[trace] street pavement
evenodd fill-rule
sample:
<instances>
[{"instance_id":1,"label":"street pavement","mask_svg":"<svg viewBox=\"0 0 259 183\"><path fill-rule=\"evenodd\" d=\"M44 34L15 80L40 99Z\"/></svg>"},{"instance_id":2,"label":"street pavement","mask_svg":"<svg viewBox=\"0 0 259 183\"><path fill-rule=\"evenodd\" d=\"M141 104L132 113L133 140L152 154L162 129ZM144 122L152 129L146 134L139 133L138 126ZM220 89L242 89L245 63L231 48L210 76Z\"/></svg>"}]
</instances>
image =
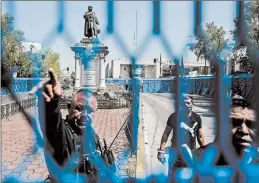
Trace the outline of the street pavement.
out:
<instances>
[{"instance_id":1,"label":"street pavement","mask_svg":"<svg viewBox=\"0 0 259 183\"><path fill-rule=\"evenodd\" d=\"M144 137L146 133L146 142L144 139L146 146L146 166L146 175L154 175L163 174L166 176L168 173L168 163L162 164L157 159L157 150L160 145L162 135L166 126L167 120L171 113L175 111L174 105L175 103L174 96L168 93L163 94L157 93L158 94L144 93L140 94L141 115L144 127ZM215 136L215 119L214 115L212 111L213 105L213 100L202 96L192 95L194 98L194 105L193 110L201 115L202 123L203 133L205 137L205 144L209 143L213 141ZM171 144L172 132L169 137L167 142L166 147L170 147ZM165 182L167 181L162 179L158 182ZM168 155L166 155L167 161L168 159Z\"/></svg>"},{"instance_id":2,"label":"street pavement","mask_svg":"<svg viewBox=\"0 0 259 183\"><path fill-rule=\"evenodd\" d=\"M28 124L27 121L21 113L12 116L8 119L3 119L1 123L2 125L2 154L1 173L2 179L11 176L17 177L22 182L28 182L43 181L49 174L45 164L45 161L43 155L43 150L38 147L34 148L35 142L35 137L32 130ZM98 109L96 112L93 126L98 135L103 139L107 139L108 147L127 117L129 110L125 108L123 109ZM112 147L116 161L116 166L117 170L116 175L124 178L135 177L136 160L136 156L130 154L129 143L123 129L119 134ZM37 108L35 107L27 110L28 113L37 116ZM62 110L63 119L67 113L67 110Z\"/></svg>"}]
</instances>

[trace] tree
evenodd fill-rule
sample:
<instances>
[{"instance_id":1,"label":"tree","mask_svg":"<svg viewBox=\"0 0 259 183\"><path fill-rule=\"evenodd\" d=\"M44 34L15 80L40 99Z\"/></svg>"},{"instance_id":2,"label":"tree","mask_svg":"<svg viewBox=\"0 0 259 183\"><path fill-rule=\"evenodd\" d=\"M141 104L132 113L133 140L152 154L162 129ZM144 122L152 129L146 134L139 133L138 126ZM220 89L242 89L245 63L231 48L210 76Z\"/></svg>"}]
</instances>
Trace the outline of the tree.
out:
<instances>
[{"instance_id":1,"label":"tree","mask_svg":"<svg viewBox=\"0 0 259 183\"><path fill-rule=\"evenodd\" d=\"M228 41L224 38L225 34L225 32L222 26L219 27L214 24L214 22L212 22L206 24L205 28L202 27L203 31L205 35L206 39L204 39L200 37L196 37L194 41L188 44L187 45L192 52L197 56L197 60L202 59L206 60L205 61L205 68L206 70L206 62L209 61L209 62L213 60L218 56L220 56L220 54L227 45ZM205 70L205 74L207 74L207 71Z\"/></svg>"},{"instance_id":2,"label":"tree","mask_svg":"<svg viewBox=\"0 0 259 183\"><path fill-rule=\"evenodd\" d=\"M1 15L2 31L2 37L1 39L3 47L3 51L2 54L5 55L5 59L6 58L4 63L0 63L2 64L0 65L6 69L10 69L14 66L16 66L18 70L17 75L19 77L29 77L32 73L31 69L32 63L24 49L21 42L25 40L24 35L24 33L20 30L16 30L14 29L14 25L15 19L9 13L5 13L7 14Z\"/></svg>"},{"instance_id":3,"label":"tree","mask_svg":"<svg viewBox=\"0 0 259 183\"><path fill-rule=\"evenodd\" d=\"M246 36L244 37L246 41L241 43L238 39L239 25L241 24L237 18L235 20L234 18L235 28L231 33L233 34L235 43L234 48L232 54L231 62L232 68L234 68L236 64L240 64L240 68L237 72L248 73L253 73L253 67L251 58L249 58L248 53L252 50L259 50L259 2L257 1L250 1L245 3L244 16L244 23L247 29L247 33L243 36ZM231 73L233 74L237 71Z\"/></svg>"},{"instance_id":4,"label":"tree","mask_svg":"<svg viewBox=\"0 0 259 183\"><path fill-rule=\"evenodd\" d=\"M248 51L247 47L243 46L241 46L237 49L233 49L230 62L231 64L231 74L245 73L249 73L249 74L253 73L252 61L251 60L248 56ZM237 71L236 72L235 67L238 63L239 67Z\"/></svg>"},{"instance_id":5,"label":"tree","mask_svg":"<svg viewBox=\"0 0 259 183\"><path fill-rule=\"evenodd\" d=\"M40 55L44 55L45 57L46 58L41 61L42 67L42 74L41 72L42 77L48 77L48 69L51 68L54 70L58 77L60 77L61 72L60 71L60 65L59 58L59 54L55 52L50 49L49 49L47 50L46 50L41 53L38 54Z\"/></svg>"},{"instance_id":6,"label":"tree","mask_svg":"<svg viewBox=\"0 0 259 183\"><path fill-rule=\"evenodd\" d=\"M258 51L259 49L259 1L248 1L250 2L246 2L245 7L245 22L247 25L248 31L247 38L249 43L248 47L255 47Z\"/></svg>"}]
</instances>

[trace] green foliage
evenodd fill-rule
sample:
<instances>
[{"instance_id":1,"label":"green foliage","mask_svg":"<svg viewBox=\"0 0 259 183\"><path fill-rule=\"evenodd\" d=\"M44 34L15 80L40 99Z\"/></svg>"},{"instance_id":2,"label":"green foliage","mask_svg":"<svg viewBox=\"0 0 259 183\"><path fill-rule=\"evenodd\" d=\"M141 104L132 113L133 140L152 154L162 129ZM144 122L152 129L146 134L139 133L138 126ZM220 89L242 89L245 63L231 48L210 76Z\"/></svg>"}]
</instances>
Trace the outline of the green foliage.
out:
<instances>
[{"instance_id":1,"label":"green foliage","mask_svg":"<svg viewBox=\"0 0 259 183\"><path fill-rule=\"evenodd\" d=\"M259 1L248 1L250 2L246 2L245 11L245 20L247 25L248 31L247 38L249 43L248 47L255 47L258 51L259 47Z\"/></svg>"},{"instance_id":2,"label":"green foliage","mask_svg":"<svg viewBox=\"0 0 259 183\"><path fill-rule=\"evenodd\" d=\"M229 40L225 40L224 35L225 37L225 32L222 26L220 27L216 26L213 21L212 23L207 23L205 28L202 28L207 39L204 39L200 37L196 37L195 41L194 41L191 43L187 44L187 45L192 52L196 55L198 60L201 59L205 59L209 61L211 61L220 55L221 51L222 52L228 41Z\"/></svg>"},{"instance_id":3,"label":"green foliage","mask_svg":"<svg viewBox=\"0 0 259 183\"><path fill-rule=\"evenodd\" d=\"M3 63L1 63L1 66L7 69L14 67L12 66L16 66L18 70L17 77L30 77L32 73L31 67L32 63L27 54L23 51L22 41L24 41L24 34L22 31L14 29L14 24L15 20L11 15L7 13L8 14L1 15L2 31L2 41L1 39L3 46L3 53L6 57L6 61Z\"/></svg>"},{"instance_id":4,"label":"green foliage","mask_svg":"<svg viewBox=\"0 0 259 183\"><path fill-rule=\"evenodd\" d=\"M245 2L244 16L245 20L244 25L246 28L246 34L244 34L246 42L240 42L237 37L239 30L240 27L237 26L241 24L238 20L239 19L234 19L235 26L235 30L231 31L234 37L235 43L231 59L232 69L236 63L240 63L240 70L237 72L248 73L252 73L253 71L253 67L251 58L249 58L248 53L251 51L255 50L259 50L259 1L247 1L249 2Z\"/></svg>"},{"instance_id":5,"label":"green foliage","mask_svg":"<svg viewBox=\"0 0 259 183\"><path fill-rule=\"evenodd\" d=\"M42 66L42 77L48 77L48 69L51 68L54 70L58 77L60 77L61 74L60 69L60 65L59 58L60 60L59 54L55 52L50 49L44 51L40 54L45 56L45 60L44 58L41 62Z\"/></svg>"}]
</instances>

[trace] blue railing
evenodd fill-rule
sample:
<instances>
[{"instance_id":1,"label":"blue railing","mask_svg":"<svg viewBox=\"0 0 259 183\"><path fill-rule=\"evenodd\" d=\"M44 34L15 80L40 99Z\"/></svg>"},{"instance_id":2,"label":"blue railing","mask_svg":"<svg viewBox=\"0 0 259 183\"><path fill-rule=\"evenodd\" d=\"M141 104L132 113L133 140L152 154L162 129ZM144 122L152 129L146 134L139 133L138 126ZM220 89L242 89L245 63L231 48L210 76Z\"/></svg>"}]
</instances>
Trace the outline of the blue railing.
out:
<instances>
[{"instance_id":1,"label":"blue railing","mask_svg":"<svg viewBox=\"0 0 259 183\"><path fill-rule=\"evenodd\" d=\"M215 83L214 81L216 77L214 76L200 76L196 77L184 77L182 81L183 81L183 88L184 86L186 92L188 93L201 95L205 96L212 97L215 95L215 89L216 91ZM176 77L172 77L174 78L168 78L146 79L140 79L140 91L146 93L173 93L175 92L176 84ZM223 79L227 79L232 80L232 84L231 87L240 87L242 91L244 91L243 95L246 99L249 94L250 91L251 93L250 87L253 82L253 75L249 74L241 74L239 75L225 75ZM128 87L130 92L131 90L131 79L113 78L107 78L106 81L108 83L117 83L121 84L125 89L126 85L127 81L129 85ZM244 86L251 80L252 80L249 86ZM245 82L241 82L242 80L246 80ZM249 87L249 89L246 88Z\"/></svg>"},{"instance_id":2,"label":"blue railing","mask_svg":"<svg viewBox=\"0 0 259 183\"><path fill-rule=\"evenodd\" d=\"M12 89L15 93L20 92L26 92L30 91L33 87L41 81L43 80L39 78L15 78L17 79L13 79L12 85ZM1 95L5 95L10 93L4 88L1 88Z\"/></svg>"}]
</instances>

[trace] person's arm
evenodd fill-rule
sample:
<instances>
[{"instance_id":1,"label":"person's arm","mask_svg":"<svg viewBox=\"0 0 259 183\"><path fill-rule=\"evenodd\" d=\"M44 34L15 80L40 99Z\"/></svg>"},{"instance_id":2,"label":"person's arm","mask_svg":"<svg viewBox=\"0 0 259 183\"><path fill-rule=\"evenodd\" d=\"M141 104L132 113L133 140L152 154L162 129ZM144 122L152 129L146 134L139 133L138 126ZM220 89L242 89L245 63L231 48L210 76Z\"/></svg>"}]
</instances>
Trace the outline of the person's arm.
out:
<instances>
[{"instance_id":1,"label":"person's arm","mask_svg":"<svg viewBox=\"0 0 259 183\"><path fill-rule=\"evenodd\" d=\"M157 158L160 162L164 164L165 163L165 159L164 155L165 153L165 145L167 141L169 134L171 133L172 127L171 127L167 125L165 129L161 139L160 148L158 150Z\"/></svg>"},{"instance_id":2,"label":"person's arm","mask_svg":"<svg viewBox=\"0 0 259 183\"><path fill-rule=\"evenodd\" d=\"M60 104L60 97L56 96L49 102L46 102L45 105L45 118L46 132L56 133L56 132L60 131L62 119L62 115L60 109L59 102Z\"/></svg>"},{"instance_id":3,"label":"person's arm","mask_svg":"<svg viewBox=\"0 0 259 183\"><path fill-rule=\"evenodd\" d=\"M161 140L160 146L160 150L163 150L164 152L165 148L165 145L172 130L172 127L167 125L163 133Z\"/></svg>"},{"instance_id":4,"label":"person's arm","mask_svg":"<svg viewBox=\"0 0 259 183\"><path fill-rule=\"evenodd\" d=\"M173 115L170 115L167 121L167 125L163 133L161 140L160 147L159 147L157 156L158 160L162 163L165 163L165 156L164 158L165 150L165 146L169 136L173 128L173 123L172 125L173 120L172 122Z\"/></svg>"},{"instance_id":5,"label":"person's arm","mask_svg":"<svg viewBox=\"0 0 259 183\"><path fill-rule=\"evenodd\" d=\"M160 146L160 150L163 150L164 152L166 142L167 142L169 136L174 127L174 121L173 123L174 119L174 113L170 115L167 121L167 124L163 133L161 140Z\"/></svg>"},{"instance_id":6,"label":"person's arm","mask_svg":"<svg viewBox=\"0 0 259 183\"><path fill-rule=\"evenodd\" d=\"M53 134L53 135L59 130L62 119L60 108L59 104L61 95L62 95L62 91L60 83L58 80L56 75L52 69L49 70L50 79L51 80L49 80L45 82L41 82L30 91L30 95L32 95L37 92L37 93L41 92L41 96L39 97L39 102L43 103L43 105L39 105L39 119L41 123L41 127L43 132L43 134L49 135ZM40 100L41 98L43 100L41 101ZM42 89L42 91L39 90Z\"/></svg>"},{"instance_id":7,"label":"person's arm","mask_svg":"<svg viewBox=\"0 0 259 183\"><path fill-rule=\"evenodd\" d=\"M202 131L202 121L200 116L198 116L198 124L199 124L197 132L197 140L199 144L201 147L205 145L205 141Z\"/></svg>"}]
</instances>

